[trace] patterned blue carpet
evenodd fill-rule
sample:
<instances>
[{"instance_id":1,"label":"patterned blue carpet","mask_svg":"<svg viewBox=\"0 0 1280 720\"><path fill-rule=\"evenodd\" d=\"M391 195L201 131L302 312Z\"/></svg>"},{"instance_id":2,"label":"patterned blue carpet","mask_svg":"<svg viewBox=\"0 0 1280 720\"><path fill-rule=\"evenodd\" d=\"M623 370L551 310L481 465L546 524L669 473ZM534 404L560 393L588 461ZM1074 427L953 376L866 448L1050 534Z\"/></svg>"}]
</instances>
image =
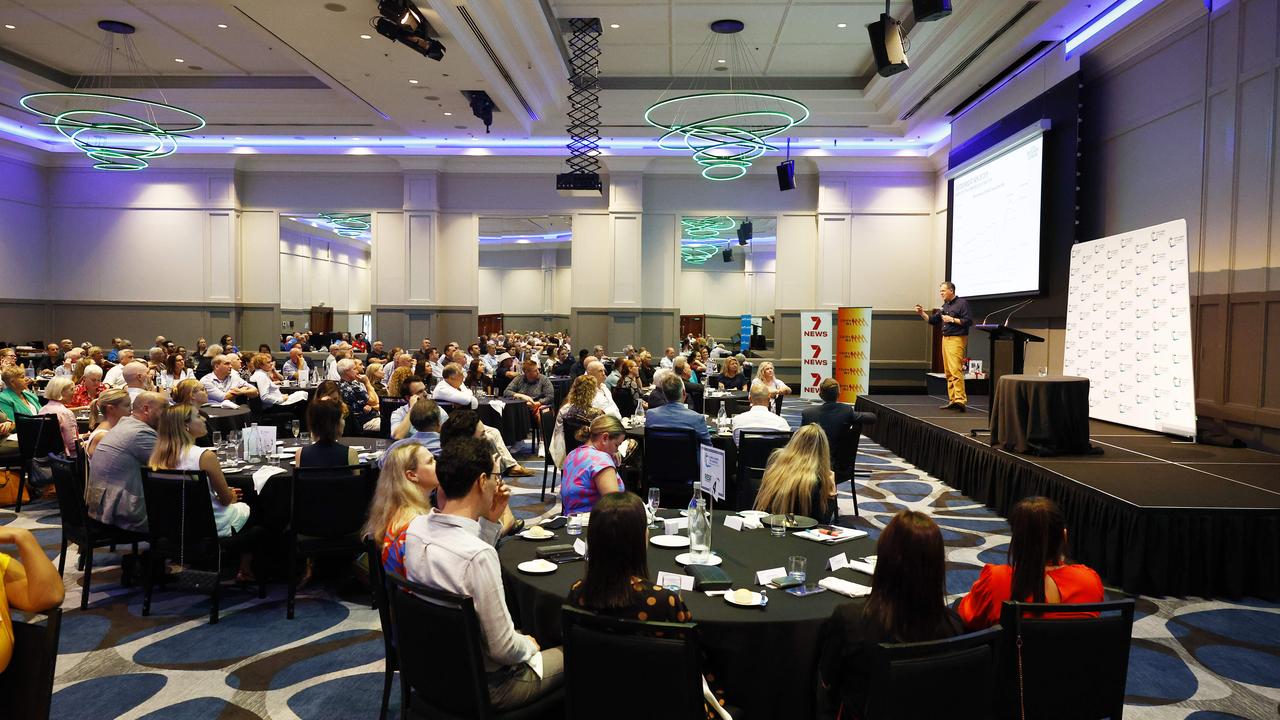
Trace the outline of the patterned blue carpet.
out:
<instances>
[{"instance_id":1,"label":"patterned blue carpet","mask_svg":"<svg viewBox=\"0 0 1280 720\"><path fill-rule=\"evenodd\" d=\"M67 561L67 596L53 702L53 718L70 720L107 718L189 720L257 718L354 720L377 717L381 689L383 650L376 611L369 609L367 593L338 567L301 592L295 621L285 620L284 587L272 584L265 601L246 591L225 592L220 624L207 625L208 597L159 591L150 617L141 616L141 590L120 588L119 556L95 553L94 590L89 611L79 611L81 575L72 549ZM1280 604L1141 597L1139 601L1128 682L1127 719L1170 719L1277 718L1280 701ZM948 593L965 593L985 562L1004 562L1008 544L1008 525L1001 517L864 439L859 458L860 469L873 471L870 482L859 481L857 489L862 515L856 522L875 537L896 511L909 508L929 512L942 527L948 550ZM18 516L0 509L0 523L31 529L53 559L60 544L59 518L53 503L37 503ZM542 463L531 459L524 464L539 471L535 477L515 481L513 506L520 517L535 517L556 510L539 499ZM841 487L841 514L854 514L849 487ZM793 401L785 414L795 426L802 401ZM397 717L398 687L393 693L393 717Z\"/></svg>"}]
</instances>

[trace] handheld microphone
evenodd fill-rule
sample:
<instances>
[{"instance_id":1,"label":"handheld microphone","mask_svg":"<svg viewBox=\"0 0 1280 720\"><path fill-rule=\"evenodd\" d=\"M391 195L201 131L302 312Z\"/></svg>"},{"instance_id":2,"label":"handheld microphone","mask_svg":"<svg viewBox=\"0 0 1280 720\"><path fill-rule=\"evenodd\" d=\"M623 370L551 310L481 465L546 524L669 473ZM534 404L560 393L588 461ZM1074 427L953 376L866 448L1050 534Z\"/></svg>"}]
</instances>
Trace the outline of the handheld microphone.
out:
<instances>
[{"instance_id":1,"label":"handheld microphone","mask_svg":"<svg viewBox=\"0 0 1280 720\"><path fill-rule=\"evenodd\" d=\"M1034 298L1028 300L1021 304L1012 312L1007 316L1005 322L1002 324L1007 327L1009 322L1013 315L1022 309L1029 305L1033 303L1035 299Z\"/></svg>"},{"instance_id":2,"label":"handheld microphone","mask_svg":"<svg viewBox=\"0 0 1280 720\"><path fill-rule=\"evenodd\" d=\"M1017 307L1023 303L1019 302L1006 307L990 312L982 321L981 325L986 325L988 320L991 316L996 315L1007 310L1013 309Z\"/></svg>"}]
</instances>

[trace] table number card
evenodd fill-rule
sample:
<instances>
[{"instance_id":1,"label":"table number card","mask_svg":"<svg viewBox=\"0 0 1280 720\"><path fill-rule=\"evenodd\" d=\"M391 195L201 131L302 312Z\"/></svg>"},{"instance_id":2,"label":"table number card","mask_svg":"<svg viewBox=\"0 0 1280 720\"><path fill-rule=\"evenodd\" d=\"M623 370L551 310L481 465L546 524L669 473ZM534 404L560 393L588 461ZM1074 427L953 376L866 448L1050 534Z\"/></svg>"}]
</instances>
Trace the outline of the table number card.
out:
<instances>
[{"instance_id":1,"label":"table number card","mask_svg":"<svg viewBox=\"0 0 1280 720\"><path fill-rule=\"evenodd\" d=\"M729 515L724 518L724 526L735 531L742 531L744 528L743 519L741 516Z\"/></svg>"},{"instance_id":2,"label":"table number card","mask_svg":"<svg viewBox=\"0 0 1280 720\"><path fill-rule=\"evenodd\" d=\"M833 571L843 568L849 567L849 561L845 553L842 552L831 557L828 562L828 570Z\"/></svg>"},{"instance_id":3,"label":"table number card","mask_svg":"<svg viewBox=\"0 0 1280 720\"><path fill-rule=\"evenodd\" d=\"M776 568L758 571L756 574L756 580L758 585L767 585L773 581L785 577L787 574L785 567Z\"/></svg>"},{"instance_id":4,"label":"table number card","mask_svg":"<svg viewBox=\"0 0 1280 720\"><path fill-rule=\"evenodd\" d=\"M662 587L678 586L682 590L687 590L692 591L694 588L694 577L687 575L663 571L659 571L656 580L656 584Z\"/></svg>"}]
</instances>

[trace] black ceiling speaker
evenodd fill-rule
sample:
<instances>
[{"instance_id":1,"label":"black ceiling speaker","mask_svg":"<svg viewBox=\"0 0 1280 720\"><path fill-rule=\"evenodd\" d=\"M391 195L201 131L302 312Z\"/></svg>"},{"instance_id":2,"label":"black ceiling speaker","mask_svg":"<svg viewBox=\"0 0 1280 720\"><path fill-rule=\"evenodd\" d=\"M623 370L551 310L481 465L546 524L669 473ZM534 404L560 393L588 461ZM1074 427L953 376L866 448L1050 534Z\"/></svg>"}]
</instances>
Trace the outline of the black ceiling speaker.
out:
<instances>
[{"instance_id":1,"label":"black ceiling speaker","mask_svg":"<svg viewBox=\"0 0 1280 720\"><path fill-rule=\"evenodd\" d=\"M722 252L722 258L724 263L732 262L733 258L733 250L731 246L725 248Z\"/></svg>"},{"instance_id":2,"label":"black ceiling speaker","mask_svg":"<svg viewBox=\"0 0 1280 720\"><path fill-rule=\"evenodd\" d=\"M747 245L749 240L753 239L753 224L749 219L740 224L737 230L737 234L739 245Z\"/></svg>"},{"instance_id":3,"label":"black ceiling speaker","mask_svg":"<svg viewBox=\"0 0 1280 720\"><path fill-rule=\"evenodd\" d=\"M776 169L779 187L780 191L794 190L796 186L794 175L795 171L794 160L787 160L778 164Z\"/></svg>"},{"instance_id":4,"label":"black ceiling speaker","mask_svg":"<svg viewBox=\"0 0 1280 720\"><path fill-rule=\"evenodd\" d=\"M878 74L883 77L888 77L908 69L908 63L901 32L901 24L890 15L885 13L880 15L880 20L867 26Z\"/></svg>"},{"instance_id":5,"label":"black ceiling speaker","mask_svg":"<svg viewBox=\"0 0 1280 720\"><path fill-rule=\"evenodd\" d=\"M917 22L926 22L940 20L950 15L952 11L951 4L951 0L913 0L913 14Z\"/></svg>"}]
</instances>

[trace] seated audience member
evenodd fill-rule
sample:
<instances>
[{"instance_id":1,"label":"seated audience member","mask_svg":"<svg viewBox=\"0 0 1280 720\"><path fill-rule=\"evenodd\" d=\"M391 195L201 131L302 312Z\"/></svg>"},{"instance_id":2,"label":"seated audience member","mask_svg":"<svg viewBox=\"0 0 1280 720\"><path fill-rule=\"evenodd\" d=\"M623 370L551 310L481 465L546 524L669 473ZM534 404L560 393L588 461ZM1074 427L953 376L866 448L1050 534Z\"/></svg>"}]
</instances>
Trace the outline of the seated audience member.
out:
<instances>
[{"instance_id":1,"label":"seated audience member","mask_svg":"<svg viewBox=\"0 0 1280 720\"><path fill-rule=\"evenodd\" d=\"M340 389L340 383L336 381L324 380L316 386L315 399L332 399L337 401L342 406L344 418L348 412L344 402L342 401Z\"/></svg>"},{"instance_id":2,"label":"seated audience member","mask_svg":"<svg viewBox=\"0 0 1280 720\"><path fill-rule=\"evenodd\" d=\"M175 353L171 355L167 355L164 362L164 369L160 372L157 383L157 389L170 390L183 380L195 378L194 370L186 367L186 359L183 355Z\"/></svg>"},{"instance_id":3,"label":"seated audience member","mask_svg":"<svg viewBox=\"0 0 1280 720\"><path fill-rule=\"evenodd\" d=\"M1097 573L1085 565L1071 563L1066 555L1068 547L1067 532L1061 511L1052 500L1042 497L1030 497L1017 502L1009 516L1011 539L1008 553L1009 565L986 564L968 594L955 607L970 632L999 623L1002 603L1009 600L1040 603L1096 603L1104 600L1103 585ZM1058 613L1053 617L1072 617L1073 613Z\"/></svg>"},{"instance_id":4,"label":"seated audience member","mask_svg":"<svg viewBox=\"0 0 1280 720\"><path fill-rule=\"evenodd\" d=\"M6 369L12 367L18 367L16 351L10 347L0 348L0 370Z\"/></svg>"},{"instance_id":5,"label":"seated audience member","mask_svg":"<svg viewBox=\"0 0 1280 720\"><path fill-rule=\"evenodd\" d=\"M838 381L833 378L827 378L819 384L819 394L822 404L804 408L801 413L801 425L816 423L822 427L834 452L836 443L840 441L843 432L855 423L866 424L875 422L876 416L872 413L856 412L851 404L839 402L840 386Z\"/></svg>"},{"instance_id":6,"label":"seated audience member","mask_svg":"<svg viewBox=\"0 0 1280 720\"><path fill-rule=\"evenodd\" d=\"M652 409L666 404L667 400L665 395L662 391L661 386L663 378L674 373L671 369L659 368L653 375L652 389L643 397L646 409Z\"/></svg>"},{"instance_id":7,"label":"seated audience member","mask_svg":"<svg viewBox=\"0 0 1280 720\"><path fill-rule=\"evenodd\" d=\"M606 376L603 363L598 360L589 360L586 375L593 377L597 384L597 393L592 405L606 414L611 415L620 420L621 413L609 389L605 384Z\"/></svg>"},{"instance_id":8,"label":"seated audience member","mask_svg":"<svg viewBox=\"0 0 1280 720\"><path fill-rule=\"evenodd\" d=\"M715 377L715 384L718 389L731 391L747 389L746 374L742 372L740 363L736 358L731 357L725 361L723 372Z\"/></svg>"},{"instance_id":9,"label":"seated audience member","mask_svg":"<svg viewBox=\"0 0 1280 720\"><path fill-rule=\"evenodd\" d=\"M84 352L81 348L73 348L64 355L64 361L55 368L52 374L55 376L66 377L70 377L74 376L75 368L83 358Z\"/></svg>"},{"instance_id":10,"label":"seated audience member","mask_svg":"<svg viewBox=\"0 0 1280 720\"><path fill-rule=\"evenodd\" d=\"M705 393L705 389L697 382L692 368L688 361L683 357L677 357L673 365L672 372L682 379L686 393L686 398L693 396L697 394Z\"/></svg>"},{"instance_id":11,"label":"seated audience member","mask_svg":"<svg viewBox=\"0 0 1280 720\"><path fill-rule=\"evenodd\" d=\"M731 422L735 443L739 438L742 430L762 430L786 432L790 431L789 423L783 417L772 412L769 407L770 403L770 397L767 388L761 383L753 381L749 393L749 400L750 406L747 411L733 416Z\"/></svg>"},{"instance_id":12,"label":"seated audience member","mask_svg":"<svg viewBox=\"0 0 1280 720\"><path fill-rule=\"evenodd\" d=\"M711 443L710 433L704 416L688 408L685 404L685 382L671 370L657 384L656 388L660 390L666 402L656 407L651 404L646 416L646 428L684 428L694 430L702 444L707 445Z\"/></svg>"},{"instance_id":13,"label":"seated audience member","mask_svg":"<svg viewBox=\"0 0 1280 720\"><path fill-rule=\"evenodd\" d=\"M479 420L479 416L474 410L460 409L450 414L441 426L441 446L445 446L450 438L463 436L483 438L489 442L498 457L502 474L518 477L528 477L534 475L533 471L528 469L515 460L497 428L487 426Z\"/></svg>"},{"instance_id":14,"label":"seated audience member","mask_svg":"<svg viewBox=\"0 0 1280 720\"><path fill-rule=\"evenodd\" d=\"M208 433L205 419L187 403L164 407L156 427L156 442L148 463L152 470L204 471L207 478L216 530L219 537L229 537L243 530L250 517L250 507L242 501L242 491L227 485L214 449L196 446L195 440ZM237 581L252 581L250 553L242 553Z\"/></svg>"},{"instance_id":15,"label":"seated audience member","mask_svg":"<svg viewBox=\"0 0 1280 720\"><path fill-rule=\"evenodd\" d=\"M60 605L64 597L64 581L31 531L11 526L0 527L0 546L16 546L18 559L0 551L0 673L4 672L11 660L14 648L14 638L10 607L29 613L44 612Z\"/></svg>"},{"instance_id":16,"label":"seated audience member","mask_svg":"<svg viewBox=\"0 0 1280 720\"><path fill-rule=\"evenodd\" d=\"M388 352L384 349L384 343L380 340L373 342L372 346L367 354L368 360L381 362L385 364L389 358Z\"/></svg>"},{"instance_id":17,"label":"seated audience member","mask_svg":"<svg viewBox=\"0 0 1280 720\"><path fill-rule=\"evenodd\" d=\"M760 364L758 380L762 382L770 392L771 397L783 396L791 394L791 389L784 383L775 377L775 370L772 362L766 361Z\"/></svg>"},{"instance_id":18,"label":"seated audience member","mask_svg":"<svg viewBox=\"0 0 1280 720\"><path fill-rule=\"evenodd\" d=\"M903 511L894 516L877 541L877 558L870 596L853 600L838 606L824 627L819 664L820 685L834 705L842 705L842 716L863 717L875 666L875 654L879 643L911 643L945 639L962 634L965 630L959 616L945 605L945 570L943 540L938 526L923 512Z\"/></svg>"},{"instance_id":19,"label":"seated audience member","mask_svg":"<svg viewBox=\"0 0 1280 720\"><path fill-rule=\"evenodd\" d=\"M386 393L388 397L405 397L404 384L407 379L411 377L419 377L414 375L410 367L396 367L391 373L386 382ZM417 379L425 385L425 381L420 377Z\"/></svg>"},{"instance_id":20,"label":"seated audience member","mask_svg":"<svg viewBox=\"0 0 1280 720\"><path fill-rule=\"evenodd\" d=\"M221 346L215 344L207 347L202 351L198 351L198 356L195 369L195 373L196 377L201 379L213 371L213 362L216 357L223 354Z\"/></svg>"},{"instance_id":21,"label":"seated audience member","mask_svg":"<svg viewBox=\"0 0 1280 720\"><path fill-rule=\"evenodd\" d=\"M542 376L537 362L531 358L523 362L522 367L523 373L512 379L502 394L506 397L512 397L522 401L528 406L535 419L539 416L543 409L550 409L554 401L554 388L549 378Z\"/></svg>"},{"instance_id":22,"label":"seated audience member","mask_svg":"<svg viewBox=\"0 0 1280 720\"><path fill-rule=\"evenodd\" d=\"M345 344L339 341L329 347L329 354L325 359L324 373L326 379L336 381L341 381L340 374L337 366L339 361L347 357L347 348Z\"/></svg>"},{"instance_id":23,"label":"seated audience member","mask_svg":"<svg viewBox=\"0 0 1280 720\"><path fill-rule=\"evenodd\" d=\"M345 416L344 407L342 401L329 397L321 398L318 393L317 398L310 402L306 411L307 425L312 435L313 442L309 445L299 448L295 455L295 464L299 467L340 467L358 464L358 452L354 447L346 446L337 440L341 437Z\"/></svg>"},{"instance_id":24,"label":"seated audience member","mask_svg":"<svg viewBox=\"0 0 1280 720\"><path fill-rule=\"evenodd\" d=\"M516 633L506 602L498 556L493 546L482 538L481 518L496 523L507 509L510 491L502 485L490 445L478 439L460 438L446 445L435 469L444 501L441 511L417 516L410 524L406 535L404 565L409 580L440 590L472 598L484 642L481 652L489 679L488 690L491 703L498 710L522 706L553 690L563 683L563 652L558 648L541 651L542 673L536 673L527 663L541 650L534 638Z\"/></svg>"},{"instance_id":25,"label":"seated audience member","mask_svg":"<svg viewBox=\"0 0 1280 720\"><path fill-rule=\"evenodd\" d=\"M550 452L557 467L563 466L567 447L564 436L564 420L571 419L587 424L603 412L593 406L597 390L597 384L594 378L584 374L573 381L565 401L556 416L556 421L550 443Z\"/></svg>"},{"instance_id":26,"label":"seated audience member","mask_svg":"<svg viewBox=\"0 0 1280 720\"><path fill-rule=\"evenodd\" d=\"M34 359L31 363L35 371L42 376L52 376L56 368L63 364L63 359L59 344L51 343L46 346L46 354Z\"/></svg>"},{"instance_id":27,"label":"seated audience member","mask_svg":"<svg viewBox=\"0 0 1280 720\"><path fill-rule=\"evenodd\" d=\"M95 366L95 362L91 359L83 356L75 365L70 376L73 384L79 384L83 378L84 374L88 367Z\"/></svg>"},{"instance_id":28,"label":"seated audience member","mask_svg":"<svg viewBox=\"0 0 1280 720\"><path fill-rule=\"evenodd\" d=\"M363 536L379 540L384 571L405 577L404 557L406 531L411 521L432 511L431 498L439 486L435 470L436 456L419 443L398 443L390 447L383 456L375 492L363 531Z\"/></svg>"},{"instance_id":29,"label":"seated audience member","mask_svg":"<svg viewBox=\"0 0 1280 720\"><path fill-rule=\"evenodd\" d=\"M192 378L188 378L179 382L171 392L170 399L173 404L187 404L198 410L208 401L208 395L203 386L199 381Z\"/></svg>"},{"instance_id":30,"label":"seated audience member","mask_svg":"<svg viewBox=\"0 0 1280 720\"><path fill-rule=\"evenodd\" d=\"M246 383L250 383L251 370L248 366L248 361L252 359L252 354L246 351L244 354L228 354L227 357L234 373L239 375Z\"/></svg>"},{"instance_id":31,"label":"seated audience member","mask_svg":"<svg viewBox=\"0 0 1280 720\"><path fill-rule=\"evenodd\" d=\"M217 404L229 399L234 401L258 395L258 388L243 379L234 369L232 357L238 357L221 354L213 359L212 371L200 379L207 393L210 402Z\"/></svg>"},{"instance_id":32,"label":"seated audience member","mask_svg":"<svg viewBox=\"0 0 1280 720\"><path fill-rule=\"evenodd\" d=\"M256 353L250 360L251 373L250 378L257 392L262 404L262 410L264 414L279 416L284 415L294 415L295 411L294 407L282 405L286 397L277 384L277 380L281 379L274 367L274 360L270 354L264 353Z\"/></svg>"},{"instance_id":33,"label":"seated audience member","mask_svg":"<svg viewBox=\"0 0 1280 720\"><path fill-rule=\"evenodd\" d=\"M167 404L162 394L145 391L132 400L132 415L123 418L99 441L92 455L86 497L86 504L90 516L101 522L128 530L143 532L147 530L146 508L143 498L140 470L143 465L148 463L156 444L156 427L162 410Z\"/></svg>"},{"instance_id":34,"label":"seated audience member","mask_svg":"<svg viewBox=\"0 0 1280 720\"><path fill-rule=\"evenodd\" d=\"M75 413L64 404L71 399L74 388L69 378L65 377L54 377L48 383L44 391L46 402L38 413L42 415L51 415L57 418L64 446L65 457L72 458L76 456L76 440L78 436L78 431Z\"/></svg>"},{"instance_id":35,"label":"seated audience member","mask_svg":"<svg viewBox=\"0 0 1280 720\"><path fill-rule=\"evenodd\" d=\"M553 376L561 377L570 375L574 364L574 360L570 355L568 347L561 345L556 348L554 361L549 372Z\"/></svg>"},{"instance_id":36,"label":"seated audience member","mask_svg":"<svg viewBox=\"0 0 1280 720\"><path fill-rule=\"evenodd\" d=\"M123 366L122 376L124 380L124 387L132 399L136 398L138 394L147 391L151 371L145 363L135 361Z\"/></svg>"},{"instance_id":37,"label":"seated audience member","mask_svg":"<svg viewBox=\"0 0 1280 720\"><path fill-rule=\"evenodd\" d=\"M0 393L0 412L10 419L15 419L21 415L34 415L39 413L41 407L38 396L27 387L34 382L27 378L23 366L13 365L0 372L0 378L3 382L5 388Z\"/></svg>"},{"instance_id":38,"label":"seated audience member","mask_svg":"<svg viewBox=\"0 0 1280 720\"><path fill-rule=\"evenodd\" d=\"M619 448L626 441L625 430L618 419L608 415L602 415L595 418L588 427L579 430L578 439L584 442L565 456L562 467L561 500L564 514L590 512L600 497L610 493L624 491L625 487L617 468L620 463Z\"/></svg>"},{"instance_id":39,"label":"seated audience member","mask_svg":"<svg viewBox=\"0 0 1280 720\"><path fill-rule=\"evenodd\" d=\"M674 365L674 360L676 356L676 350L672 347L667 347L664 352L664 356L660 361L660 368L673 369Z\"/></svg>"},{"instance_id":40,"label":"seated audience member","mask_svg":"<svg viewBox=\"0 0 1280 720\"><path fill-rule=\"evenodd\" d=\"M74 410L87 407L107 388L102 381L104 374L102 368L97 365L89 365L84 368L84 372L78 384L74 385L72 397L68 406Z\"/></svg>"},{"instance_id":41,"label":"seated audience member","mask_svg":"<svg viewBox=\"0 0 1280 720\"><path fill-rule=\"evenodd\" d=\"M489 390L493 389L491 378L485 373L482 361L478 358L470 361L466 364L464 384L475 393L483 393Z\"/></svg>"},{"instance_id":42,"label":"seated audience member","mask_svg":"<svg viewBox=\"0 0 1280 720\"><path fill-rule=\"evenodd\" d=\"M84 443L86 455L92 457L99 441L123 418L129 416L131 409L131 402L126 391L114 387L101 392L95 400L90 403L90 411L89 424L91 430Z\"/></svg>"},{"instance_id":43,"label":"seated audience member","mask_svg":"<svg viewBox=\"0 0 1280 720\"><path fill-rule=\"evenodd\" d=\"M472 391L465 386L464 382L465 378L462 368L456 364L451 363L443 367L440 377L442 381L435 386L432 396L436 401L473 409L478 407L478 401Z\"/></svg>"},{"instance_id":44,"label":"seated audience member","mask_svg":"<svg viewBox=\"0 0 1280 720\"><path fill-rule=\"evenodd\" d=\"M367 387L376 395L381 398L387 396L386 383L386 376L384 371L384 367L381 363L373 362L366 369L364 373Z\"/></svg>"},{"instance_id":45,"label":"seated audience member","mask_svg":"<svg viewBox=\"0 0 1280 720\"><path fill-rule=\"evenodd\" d=\"M406 414L412 433L404 436L392 443L388 450L410 443L422 444L434 455L439 455L441 451L441 439L440 435L442 411L434 401L426 397L414 396L411 402L400 409L410 408Z\"/></svg>"},{"instance_id":46,"label":"seated audience member","mask_svg":"<svg viewBox=\"0 0 1280 720\"><path fill-rule=\"evenodd\" d=\"M595 504L587 530L587 540L592 552L588 555L583 577L571 586L566 603L571 606L611 617L648 622L693 623L693 617L679 594L656 584L650 580L647 559L648 520L643 501L633 493L615 492L601 497ZM707 693L709 687L704 683L706 717L712 719L722 716L710 703L724 705L723 695L718 688L714 694Z\"/></svg>"},{"instance_id":47,"label":"seated audience member","mask_svg":"<svg viewBox=\"0 0 1280 720\"><path fill-rule=\"evenodd\" d=\"M117 352L116 364L109 369L104 378L104 382L111 387L124 387L125 385L123 374L124 367L134 361L134 351L130 348L126 347Z\"/></svg>"},{"instance_id":48,"label":"seated audience member","mask_svg":"<svg viewBox=\"0 0 1280 720\"><path fill-rule=\"evenodd\" d=\"M285 361L281 373L285 380L292 380L300 382L310 382L311 369L306 360L303 351L299 346L296 345L289 350L289 359Z\"/></svg>"},{"instance_id":49,"label":"seated audience member","mask_svg":"<svg viewBox=\"0 0 1280 720\"><path fill-rule=\"evenodd\" d=\"M755 502L755 509L775 514L794 514L812 518L823 524L834 523L837 516L837 495L833 472L831 468L829 445L825 435L819 426L809 425L797 430L787 445L771 454Z\"/></svg>"},{"instance_id":50,"label":"seated audience member","mask_svg":"<svg viewBox=\"0 0 1280 720\"><path fill-rule=\"evenodd\" d=\"M240 351L234 344L232 336L228 335L223 335L220 339L218 344L223 348L223 352L230 354L239 354Z\"/></svg>"},{"instance_id":51,"label":"seated audience member","mask_svg":"<svg viewBox=\"0 0 1280 720\"><path fill-rule=\"evenodd\" d=\"M575 378L580 376L586 373L586 369L587 361L590 355L590 351L584 348L579 351L577 361L572 364L569 373L570 377Z\"/></svg>"},{"instance_id":52,"label":"seated audience member","mask_svg":"<svg viewBox=\"0 0 1280 720\"><path fill-rule=\"evenodd\" d=\"M357 370L356 362L349 358L343 358L337 365L341 380L339 388L342 398L350 413L362 429L368 431L377 431L380 426L379 401L376 395L370 395L367 385Z\"/></svg>"}]
</instances>

